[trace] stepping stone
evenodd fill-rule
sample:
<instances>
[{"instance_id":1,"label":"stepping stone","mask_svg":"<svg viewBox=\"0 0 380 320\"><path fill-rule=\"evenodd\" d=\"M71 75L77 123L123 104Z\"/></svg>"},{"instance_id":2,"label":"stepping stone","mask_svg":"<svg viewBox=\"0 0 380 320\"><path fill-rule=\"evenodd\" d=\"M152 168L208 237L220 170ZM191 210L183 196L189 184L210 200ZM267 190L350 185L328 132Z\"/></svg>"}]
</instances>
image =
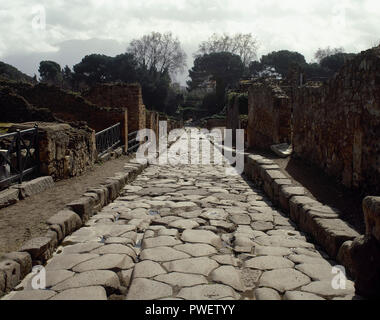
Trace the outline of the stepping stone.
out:
<instances>
[{"instance_id":1,"label":"stepping stone","mask_svg":"<svg viewBox=\"0 0 380 320\"><path fill-rule=\"evenodd\" d=\"M265 287L269 287L275 289L280 292L284 292L287 291L292 290L310 283L310 278L298 271L293 269L287 268L289 269L280 269L269 271L264 272L260 280L259 285Z\"/></svg>"},{"instance_id":2,"label":"stepping stone","mask_svg":"<svg viewBox=\"0 0 380 320\"><path fill-rule=\"evenodd\" d=\"M299 291L287 291L284 296L284 300L325 300L325 299L317 295L310 293Z\"/></svg>"},{"instance_id":3,"label":"stepping stone","mask_svg":"<svg viewBox=\"0 0 380 320\"><path fill-rule=\"evenodd\" d=\"M151 300L169 297L173 294L172 288L168 285L157 281L146 279L138 278L133 280L127 295L126 300Z\"/></svg>"},{"instance_id":4,"label":"stepping stone","mask_svg":"<svg viewBox=\"0 0 380 320\"><path fill-rule=\"evenodd\" d=\"M181 239L186 242L197 243L204 243L209 244L217 248L218 249L222 247L222 242L219 236L212 232L207 230L185 230L182 235Z\"/></svg>"},{"instance_id":5,"label":"stepping stone","mask_svg":"<svg viewBox=\"0 0 380 320\"><path fill-rule=\"evenodd\" d=\"M289 248L277 247L255 246L254 253L255 255L260 256L287 256L293 253Z\"/></svg>"},{"instance_id":6,"label":"stepping stone","mask_svg":"<svg viewBox=\"0 0 380 320\"><path fill-rule=\"evenodd\" d=\"M194 274L198 274L202 275L207 276L212 272L212 270L216 269L219 265L216 261L206 257L199 258L193 258L173 261L164 263L164 268L170 272L178 272Z\"/></svg>"},{"instance_id":7,"label":"stepping stone","mask_svg":"<svg viewBox=\"0 0 380 320\"><path fill-rule=\"evenodd\" d=\"M77 288L66 290L56 295L49 300L107 300L107 296L106 292L104 288L99 286L93 286L91 287Z\"/></svg>"},{"instance_id":8,"label":"stepping stone","mask_svg":"<svg viewBox=\"0 0 380 320\"><path fill-rule=\"evenodd\" d=\"M183 244L175 246L174 249L184 252L194 257L197 257L208 256L212 254L216 254L218 252L217 251L214 247L207 244L201 244L203 243L196 244L192 244L186 243L188 244Z\"/></svg>"},{"instance_id":9,"label":"stepping stone","mask_svg":"<svg viewBox=\"0 0 380 320\"><path fill-rule=\"evenodd\" d=\"M159 237L147 238L149 239L144 239L142 243L142 248L145 249L159 247L170 246L174 246L182 243L181 241L173 237L169 236L157 236Z\"/></svg>"},{"instance_id":10,"label":"stepping stone","mask_svg":"<svg viewBox=\"0 0 380 320\"><path fill-rule=\"evenodd\" d=\"M141 252L140 257L141 260L152 260L156 262L164 262L182 259L190 258L190 255L189 255L185 253L174 249L170 247L157 247L155 248L145 249Z\"/></svg>"},{"instance_id":11,"label":"stepping stone","mask_svg":"<svg viewBox=\"0 0 380 320\"><path fill-rule=\"evenodd\" d=\"M270 288L259 288L254 291L254 292L256 300L281 300L281 297L278 292Z\"/></svg>"},{"instance_id":12,"label":"stepping stone","mask_svg":"<svg viewBox=\"0 0 380 320\"><path fill-rule=\"evenodd\" d=\"M342 296L346 296L351 294L355 294L355 290L353 281L347 280L346 281L346 289L333 289L331 281L315 281L307 285L302 287L301 290L302 291L311 293L316 294L325 298L330 298Z\"/></svg>"},{"instance_id":13,"label":"stepping stone","mask_svg":"<svg viewBox=\"0 0 380 320\"><path fill-rule=\"evenodd\" d=\"M287 259L282 257L274 256L261 256L245 261L244 263L244 267L253 268L251 269L268 270L279 269L288 268L292 268L294 267L294 263Z\"/></svg>"},{"instance_id":14,"label":"stepping stone","mask_svg":"<svg viewBox=\"0 0 380 320\"><path fill-rule=\"evenodd\" d=\"M245 288L241 279L240 273L232 266L221 266L213 271L210 275L211 279L216 282L224 284L230 286L235 289L239 291L243 291L246 289Z\"/></svg>"},{"instance_id":15,"label":"stepping stone","mask_svg":"<svg viewBox=\"0 0 380 320\"><path fill-rule=\"evenodd\" d=\"M172 272L173 273L158 275L153 279L158 281L163 282L172 286L185 287L189 287L202 284L207 284L208 282L206 278L204 276L200 275L182 273Z\"/></svg>"},{"instance_id":16,"label":"stepping stone","mask_svg":"<svg viewBox=\"0 0 380 320\"><path fill-rule=\"evenodd\" d=\"M106 270L93 270L95 271L90 271L77 274L75 276L68 279L52 287L52 290L57 291L61 291L69 289L76 288L94 286L100 286L105 287L108 291L113 291L119 288L120 284L119 279L115 272L110 271Z\"/></svg>"},{"instance_id":17,"label":"stepping stone","mask_svg":"<svg viewBox=\"0 0 380 320\"><path fill-rule=\"evenodd\" d=\"M134 263L131 257L123 254L106 254L99 257L89 260L78 265L73 268L73 272L82 272L94 270L118 270L129 269L133 267Z\"/></svg>"},{"instance_id":18,"label":"stepping stone","mask_svg":"<svg viewBox=\"0 0 380 320\"><path fill-rule=\"evenodd\" d=\"M48 271L59 270L68 270L85 261L93 259L100 256L97 254L61 254L63 255L58 255L52 258L48 263L46 267L47 272Z\"/></svg>"},{"instance_id":19,"label":"stepping stone","mask_svg":"<svg viewBox=\"0 0 380 320\"><path fill-rule=\"evenodd\" d=\"M169 224L169 227L176 228L182 230L189 229L193 229L199 227L199 225L196 221L188 219L181 219L174 221Z\"/></svg>"},{"instance_id":20,"label":"stepping stone","mask_svg":"<svg viewBox=\"0 0 380 320\"><path fill-rule=\"evenodd\" d=\"M188 300L216 300L226 298L239 299L239 295L230 287L225 285L219 284L211 284L209 285L201 285L189 288L185 288L181 289L177 297L182 298Z\"/></svg>"},{"instance_id":21,"label":"stepping stone","mask_svg":"<svg viewBox=\"0 0 380 320\"><path fill-rule=\"evenodd\" d=\"M133 278L151 278L158 275L165 274L166 272L161 266L161 265L155 262L149 260L145 260L136 264L133 271Z\"/></svg>"}]
</instances>

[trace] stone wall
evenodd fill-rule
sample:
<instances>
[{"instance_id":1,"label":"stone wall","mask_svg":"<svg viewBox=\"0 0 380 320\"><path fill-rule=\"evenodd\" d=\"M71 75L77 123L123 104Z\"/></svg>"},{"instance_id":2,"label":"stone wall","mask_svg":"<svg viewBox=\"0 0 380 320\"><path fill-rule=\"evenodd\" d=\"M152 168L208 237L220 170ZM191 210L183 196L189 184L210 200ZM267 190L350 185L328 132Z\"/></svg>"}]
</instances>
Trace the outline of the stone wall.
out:
<instances>
[{"instance_id":1,"label":"stone wall","mask_svg":"<svg viewBox=\"0 0 380 320\"><path fill-rule=\"evenodd\" d=\"M40 169L40 174L45 175L52 176L54 180L59 180L81 175L89 168L94 165L97 156L95 138L95 131L86 126L82 126L75 128L68 124L56 123L46 123L38 122L39 130L39 147ZM12 126L10 130L32 128L36 122L19 124Z\"/></svg>"},{"instance_id":2,"label":"stone wall","mask_svg":"<svg viewBox=\"0 0 380 320\"><path fill-rule=\"evenodd\" d=\"M247 143L249 148L269 148L272 144L286 143L290 143L291 137L291 129L290 125L291 115L291 99L276 81L268 79L256 82L249 88L248 105L248 116Z\"/></svg>"},{"instance_id":3,"label":"stone wall","mask_svg":"<svg viewBox=\"0 0 380 320\"><path fill-rule=\"evenodd\" d=\"M293 147L296 156L316 165L321 168L328 174L335 177L346 186L362 189L371 195L380 195L380 47L360 53L356 58L347 63L336 76L325 85L317 86L306 86L294 91L293 116Z\"/></svg>"},{"instance_id":4,"label":"stone wall","mask_svg":"<svg viewBox=\"0 0 380 320\"><path fill-rule=\"evenodd\" d=\"M143 103L141 87L139 84L100 84L93 87L82 95L87 99L96 105L100 105L114 109L128 110L128 128L129 132L133 132L137 130L144 129L146 126L146 111Z\"/></svg>"}]
</instances>

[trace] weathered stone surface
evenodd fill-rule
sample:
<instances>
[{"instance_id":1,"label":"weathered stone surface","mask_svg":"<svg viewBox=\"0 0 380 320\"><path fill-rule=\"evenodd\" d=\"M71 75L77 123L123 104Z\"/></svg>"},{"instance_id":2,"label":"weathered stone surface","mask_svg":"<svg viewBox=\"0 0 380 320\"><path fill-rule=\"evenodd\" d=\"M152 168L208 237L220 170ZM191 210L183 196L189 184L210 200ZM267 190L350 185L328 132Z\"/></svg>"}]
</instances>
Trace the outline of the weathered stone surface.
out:
<instances>
[{"instance_id":1,"label":"weathered stone surface","mask_svg":"<svg viewBox=\"0 0 380 320\"><path fill-rule=\"evenodd\" d=\"M247 214L235 214L231 216L230 215L229 220L232 222L239 225L249 225L251 223L251 219L249 215Z\"/></svg>"},{"instance_id":2,"label":"weathered stone surface","mask_svg":"<svg viewBox=\"0 0 380 320\"><path fill-rule=\"evenodd\" d=\"M103 243L95 242L90 242L86 243L80 243L68 246L63 247L63 253L66 254L85 253L89 253L94 250L104 245Z\"/></svg>"},{"instance_id":3,"label":"weathered stone surface","mask_svg":"<svg viewBox=\"0 0 380 320\"><path fill-rule=\"evenodd\" d=\"M219 264L224 265L230 265L235 266L235 267L239 265L239 259L236 259L234 256L230 255L214 255L216 256L212 256L211 258L219 263Z\"/></svg>"},{"instance_id":4,"label":"weathered stone surface","mask_svg":"<svg viewBox=\"0 0 380 320\"><path fill-rule=\"evenodd\" d=\"M142 243L142 248L145 249L158 247L167 246L174 246L182 243L181 241L173 237L169 236L157 236L159 237L147 238L149 239L144 239Z\"/></svg>"},{"instance_id":5,"label":"weathered stone surface","mask_svg":"<svg viewBox=\"0 0 380 320\"><path fill-rule=\"evenodd\" d=\"M302 264L296 265L296 267L295 268L308 276L313 280L330 280L330 282L335 275L336 277L336 274L332 273L332 268L329 264L325 264L303 263Z\"/></svg>"},{"instance_id":6,"label":"weathered stone surface","mask_svg":"<svg viewBox=\"0 0 380 320\"><path fill-rule=\"evenodd\" d=\"M122 286L129 287L132 277L133 268L128 270L123 270L118 273L119 278Z\"/></svg>"},{"instance_id":7,"label":"weathered stone surface","mask_svg":"<svg viewBox=\"0 0 380 320\"><path fill-rule=\"evenodd\" d=\"M281 298L278 292L270 288L256 288L254 292L256 300L281 300Z\"/></svg>"},{"instance_id":8,"label":"weathered stone surface","mask_svg":"<svg viewBox=\"0 0 380 320\"><path fill-rule=\"evenodd\" d=\"M0 208L6 207L16 203L19 199L19 191L18 189L10 188L0 192Z\"/></svg>"},{"instance_id":9,"label":"weathered stone surface","mask_svg":"<svg viewBox=\"0 0 380 320\"><path fill-rule=\"evenodd\" d=\"M0 261L0 273L1 273L6 276L1 277L4 280L0 280L0 282L4 282L5 286L3 285L5 290L3 291L9 291L11 290L19 283L20 279L20 265L15 261L7 259L5 259Z\"/></svg>"},{"instance_id":10,"label":"weathered stone surface","mask_svg":"<svg viewBox=\"0 0 380 320\"><path fill-rule=\"evenodd\" d=\"M282 209L287 213L290 211L289 201L291 197L296 196L301 196L305 194L305 191L303 187L288 186L284 185L286 186L281 186L279 190L279 202Z\"/></svg>"},{"instance_id":11,"label":"weathered stone surface","mask_svg":"<svg viewBox=\"0 0 380 320\"><path fill-rule=\"evenodd\" d=\"M156 281L142 278L138 278L133 280L128 292L126 300L150 300L164 298L172 296L173 292L170 286L161 282Z\"/></svg>"},{"instance_id":12,"label":"weathered stone surface","mask_svg":"<svg viewBox=\"0 0 380 320\"><path fill-rule=\"evenodd\" d=\"M19 189L21 198L24 199L31 196L42 192L50 188L54 187L54 182L52 177L50 176L43 176L45 177L40 177L32 180L30 181L24 182L14 187L15 188Z\"/></svg>"},{"instance_id":13,"label":"weathered stone surface","mask_svg":"<svg viewBox=\"0 0 380 320\"><path fill-rule=\"evenodd\" d=\"M182 235L181 239L186 242L197 243L204 243L209 244L217 248L221 248L222 246L221 238L214 233L210 231L204 230L185 230Z\"/></svg>"},{"instance_id":14,"label":"weathered stone surface","mask_svg":"<svg viewBox=\"0 0 380 320\"><path fill-rule=\"evenodd\" d=\"M284 300L325 300L325 299L317 295L310 293L299 291L287 291L284 296Z\"/></svg>"},{"instance_id":15,"label":"weathered stone surface","mask_svg":"<svg viewBox=\"0 0 380 320\"><path fill-rule=\"evenodd\" d=\"M87 253L89 254L70 254L58 255L52 258L48 263L46 267L46 269L50 271L57 270L67 270L71 269L77 265L88 260L90 260L99 256L99 255L95 254L91 254Z\"/></svg>"},{"instance_id":16,"label":"weathered stone surface","mask_svg":"<svg viewBox=\"0 0 380 320\"><path fill-rule=\"evenodd\" d=\"M251 222L251 226L254 230L259 231L265 231L263 232L273 229L273 224L270 222L260 221L256 221L252 223Z\"/></svg>"},{"instance_id":17,"label":"weathered stone surface","mask_svg":"<svg viewBox=\"0 0 380 320\"><path fill-rule=\"evenodd\" d=\"M315 281L305 286L302 286L301 289L302 291L311 293L316 294L325 298L332 298L334 297L350 295L355 293L354 285L352 281L348 280L346 280L346 289L333 289L331 281Z\"/></svg>"},{"instance_id":18,"label":"weathered stone surface","mask_svg":"<svg viewBox=\"0 0 380 320\"><path fill-rule=\"evenodd\" d=\"M4 254L1 258L2 259L12 260L16 262L20 265L20 276L22 280L31 270L32 268L32 260L30 255L26 252L12 252Z\"/></svg>"},{"instance_id":19,"label":"weathered stone surface","mask_svg":"<svg viewBox=\"0 0 380 320\"><path fill-rule=\"evenodd\" d=\"M269 287L275 289L280 292L284 292L287 291L292 290L310 283L310 278L298 271L293 269L287 268L289 269L280 269L269 271L264 272L259 282L260 286Z\"/></svg>"},{"instance_id":20,"label":"weathered stone surface","mask_svg":"<svg viewBox=\"0 0 380 320\"><path fill-rule=\"evenodd\" d=\"M105 254L114 254L127 255L133 259L135 260L137 257L136 252L130 247L125 245L119 244L109 244L100 247L91 251L91 253L104 255Z\"/></svg>"},{"instance_id":21,"label":"weathered stone surface","mask_svg":"<svg viewBox=\"0 0 380 320\"><path fill-rule=\"evenodd\" d=\"M173 261L164 263L164 267L170 272L177 272L194 274L198 274L202 275L207 276L212 272L212 270L216 269L219 265L216 261L206 257L201 257L199 258L193 258Z\"/></svg>"},{"instance_id":22,"label":"weathered stone surface","mask_svg":"<svg viewBox=\"0 0 380 320\"><path fill-rule=\"evenodd\" d=\"M302 214L302 210L301 210L304 205L310 205L308 206L318 205L319 203L317 201L306 196L292 196L289 201L290 215L291 219L297 223L299 222L300 216Z\"/></svg>"},{"instance_id":23,"label":"weathered stone surface","mask_svg":"<svg viewBox=\"0 0 380 320\"><path fill-rule=\"evenodd\" d=\"M207 244L199 243L194 244L186 243L187 244L183 244L175 246L174 249L184 252L194 257L199 257L212 255L217 253L217 251L214 247Z\"/></svg>"},{"instance_id":24,"label":"weathered stone surface","mask_svg":"<svg viewBox=\"0 0 380 320\"><path fill-rule=\"evenodd\" d=\"M294 263L307 264L312 264L317 265L321 264L329 267L330 266L331 266L329 262L321 257L314 257L309 255L301 254L296 254L288 256L288 259L294 262Z\"/></svg>"},{"instance_id":25,"label":"weathered stone surface","mask_svg":"<svg viewBox=\"0 0 380 320\"><path fill-rule=\"evenodd\" d=\"M206 278L204 276L200 275L181 273L175 272L171 272L173 273L166 274L162 274L155 277L156 278L153 279L158 281L163 282L172 286L185 287L191 287L196 285L207 284L208 282Z\"/></svg>"},{"instance_id":26,"label":"weathered stone surface","mask_svg":"<svg viewBox=\"0 0 380 320\"><path fill-rule=\"evenodd\" d=\"M51 225L55 225L56 224L60 226L65 237L82 226L82 221L80 217L74 212L69 210L62 210L47 220L47 224Z\"/></svg>"},{"instance_id":27,"label":"weathered stone surface","mask_svg":"<svg viewBox=\"0 0 380 320\"><path fill-rule=\"evenodd\" d=\"M37 237L39 238L34 238L28 241L21 247L20 251L24 251L29 253L31 255L32 259L32 260L36 260L42 258L40 257L45 257L45 253L50 249L51 249L51 238L45 237Z\"/></svg>"},{"instance_id":28,"label":"weathered stone surface","mask_svg":"<svg viewBox=\"0 0 380 320\"><path fill-rule=\"evenodd\" d=\"M92 198L88 197L82 197L72 202L67 205L67 208L71 209L73 211L78 214L84 224L93 214L93 209L95 201Z\"/></svg>"},{"instance_id":29,"label":"weathered stone surface","mask_svg":"<svg viewBox=\"0 0 380 320\"><path fill-rule=\"evenodd\" d=\"M85 287L94 286L101 286L105 288L110 292L116 290L120 285L119 279L116 273L111 271L105 270L95 270L76 274L75 276L71 277L64 281L59 283L51 288L52 290L57 291L63 291L68 289Z\"/></svg>"},{"instance_id":30,"label":"weathered stone surface","mask_svg":"<svg viewBox=\"0 0 380 320\"><path fill-rule=\"evenodd\" d=\"M117 271L125 269L131 269L134 265L132 258L124 254L106 254L81 263L72 268L74 272L82 272L94 270L117 270Z\"/></svg>"},{"instance_id":31,"label":"weathered stone surface","mask_svg":"<svg viewBox=\"0 0 380 320\"><path fill-rule=\"evenodd\" d=\"M292 254L292 251L288 248L280 247L276 247L268 246L270 247L260 246L255 246L254 253L255 255L260 256L286 256Z\"/></svg>"},{"instance_id":32,"label":"weathered stone surface","mask_svg":"<svg viewBox=\"0 0 380 320\"><path fill-rule=\"evenodd\" d=\"M56 295L49 300L107 300L106 290L103 287L99 286L94 286L90 287L76 288L66 290Z\"/></svg>"},{"instance_id":33,"label":"weathered stone surface","mask_svg":"<svg viewBox=\"0 0 380 320\"><path fill-rule=\"evenodd\" d=\"M149 260L145 260L136 264L133 271L133 278L151 278L158 275L165 274L166 272L161 266L161 265L155 262Z\"/></svg>"},{"instance_id":34,"label":"weathered stone surface","mask_svg":"<svg viewBox=\"0 0 380 320\"><path fill-rule=\"evenodd\" d=\"M294 267L294 263L287 259L282 257L274 256L260 256L262 257L257 257L246 261L244 262L244 266L249 268L263 270L269 270L286 268L290 268Z\"/></svg>"},{"instance_id":35,"label":"weathered stone surface","mask_svg":"<svg viewBox=\"0 0 380 320\"><path fill-rule=\"evenodd\" d=\"M180 220L176 220L170 223L169 222L169 227L174 228L176 228L182 230L189 229L193 229L199 227L199 225L196 221L189 219L178 219Z\"/></svg>"},{"instance_id":36,"label":"weathered stone surface","mask_svg":"<svg viewBox=\"0 0 380 320\"><path fill-rule=\"evenodd\" d=\"M279 246L289 248L303 247L304 248L312 248L315 246L312 244L295 238L283 236L262 236L255 239L255 242L263 246Z\"/></svg>"},{"instance_id":37,"label":"weathered stone surface","mask_svg":"<svg viewBox=\"0 0 380 320\"><path fill-rule=\"evenodd\" d=\"M182 298L188 300L217 300L229 297L235 299L239 298L232 288L228 286L220 284L211 284L209 285L201 285L190 288L184 288L178 293L177 297Z\"/></svg>"},{"instance_id":38,"label":"weathered stone surface","mask_svg":"<svg viewBox=\"0 0 380 320\"><path fill-rule=\"evenodd\" d=\"M380 197L366 197L363 201L363 208L364 218L366 226L366 235L371 236L375 237L380 243Z\"/></svg>"},{"instance_id":39,"label":"weathered stone surface","mask_svg":"<svg viewBox=\"0 0 380 320\"><path fill-rule=\"evenodd\" d=\"M47 300L51 298L56 295L56 292L49 290L28 290L26 291L14 291L12 292L8 295L3 298L5 300Z\"/></svg>"},{"instance_id":40,"label":"weathered stone surface","mask_svg":"<svg viewBox=\"0 0 380 320\"><path fill-rule=\"evenodd\" d=\"M239 271L232 266L221 266L213 271L210 275L211 279L216 282L224 284L230 286L236 290L240 291L244 291L245 289Z\"/></svg>"},{"instance_id":41,"label":"weathered stone surface","mask_svg":"<svg viewBox=\"0 0 380 320\"><path fill-rule=\"evenodd\" d=\"M152 260L156 262L163 262L181 259L185 259L190 257L191 256L185 253L174 249L170 247L154 247L156 248L145 249L141 252L140 257L141 260Z\"/></svg>"}]
</instances>

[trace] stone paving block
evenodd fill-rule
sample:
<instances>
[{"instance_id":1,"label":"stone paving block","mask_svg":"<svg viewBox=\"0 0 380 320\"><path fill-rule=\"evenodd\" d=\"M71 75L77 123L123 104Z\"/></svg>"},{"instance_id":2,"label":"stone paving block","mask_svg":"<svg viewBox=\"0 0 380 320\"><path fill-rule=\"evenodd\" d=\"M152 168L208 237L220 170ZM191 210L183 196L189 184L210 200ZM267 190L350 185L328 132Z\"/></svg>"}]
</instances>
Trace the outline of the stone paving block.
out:
<instances>
[{"instance_id":1,"label":"stone paving block","mask_svg":"<svg viewBox=\"0 0 380 320\"><path fill-rule=\"evenodd\" d=\"M135 266L133 272L133 278L151 278L158 275L165 274L166 272L161 266L159 263L148 260L147 260L139 262Z\"/></svg>"},{"instance_id":2,"label":"stone paving block","mask_svg":"<svg viewBox=\"0 0 380 320\"><path fill-rule=\"evenodd\" d=\"M46 223L49 225L54 225L56 224L60 226L64 236L66 236L70 234L82 226L82 221L79 215L74 212L70 210L62 210L48 219Z\"/></svg>"},{"instance_id":3,"label":"stone paving block","mask_svg":"<svg viewBox=\"0 0 380 320\"><path fill-rule=\"evenodd\" d=\"M206 278L204 276L200 275L181 273L176 272L172 272L172 273L157 275L154 279L155 280L168 284L172 286L183 287L190 287L203 284L207 284L208 282Z\"/></svg>"},{"instance_id":4,"label":"stone paving block","mask_svg":"<svg viewBox=\"0 0 380 320\"><path fill-rule=\"evenodd\" d=\"M217 249L222 247L222 243L220 237L218 236L214 233L210 231L204 230L185 230L182 234L181 239L186 242L195 243L204 243L209 244L217 248Z\"/></svg>"},{"instance_id":5,"label":"stone paving block","mask_svg":"<svg viewBox=\"0 0 380 320\"><path fill-rule=\"evenodd\" d=\"M256 289L255 289L254 293L256 300L281 300L281 297L277 291L273 289L269 288L258 288Z\"/></svg>"},{"instance_id":6,"label":"stone paving block","mask_svg":"<svg viewBox=\"0 0 380 320\"><path fill-rule=\"evenodd\" d=\"M77 265L85 261L90 260L94 258L99 257L99 256L100 255L87 253L88 254L72 254L58 255L54 256L50 261L49 260L46 266L46 270L50 271L57 270L69 270L76 266Z\"/></svg>"},{"instance_id":7,"label":"stone paving block","mask_svg":"<svg viewBox=\"0 0 380 320\"><path fill-rule=\"evenodd\" d=\"M177 272L194 274L198 274L202 275L207 276L215 269L220 265L216 261L211 259L207 257L201 257L199 258L192 258L172 261L164 263L163 266L170 272Z\"/></svg>"},{"instance_id":8,"label":"stone paving block","mask_svg":"<svg viewBox=\"0 0 380 320\"><path fill-rule=\"evenodd\" d=\"M106 292L104 288L100 286L91 286L93 287L88 287L69 289L62 292L56 295L49 300L107 300L107 296Z\"/></svg>"},{"instance_id":9,"label":"stone paving block","mask_svg":"<svg viewBox=\"0 0 380 320\"><path fill-rule=\"evenodd\" d=\"M81 263L71 269L75 272L82 272L96 270L109 270L118 271L132 268L134 265L132 258L124 254L105 254L98 257L94 257L94 258Z\"/></svg>"},{"instance_id":10,"label":"stone paving block","mask_svg":"<svg viewBox=\"0 0 380 320\"><path fill-rule=\"evenodd\" d=\"M20 198L24 199L42 192L50 188L54 188L54 182L52 177L50 176L43 176L45 177L40 177L27 182L22 183L12 187L19 190L20 194L19 193Z\"/></svg>"},{"instance_id":11,"label":"stone paving block","mask_svg":"<svg viewBox=\"0 0 380 320\"><path fill-rule=\"evenodd\" d=\"M244 262L244 267L249 268L261 270L270 270L277 269L290 268L294 267L294 263L291 261L283 257L275 256L259 256L261 257L256 257L251 259Z\"/></svg>"},{"instance_id":12,"label":"stone paving block","mask_svg":"<svg viewBox=\"0 0 380 320\"><path fill-rule=\"evenodd\" d=\"M5 190L0 192L0 209L11 205L16 203L19 199L19 193L20 193L19 189L11 188Z\"/></svg>"},{"instance_id":13,"label":"stone paving block","mask_svg":"<svg viewBox=\"0 0 380 320\"><path fill-rule=\"evenodd\" d=\"M283 209L285 213L289 213L290 210L289 203L290 198L294 196L301 196L305 194L305 190L303 187L287 186L285 185L280 187L279 192L279 203L281 208Z\"/></svg>"},{"instance_id":14,"label":"stone paving block","mask_svg":"<svg viewBox=\"0 0 380 320\"><path fill-rule=\"evenodd\" d=\"M302 209L304 205L308 205L310 206L319 204L319 202L306 196L292 196L289 201L290 217L292 220L298 224L302 213Z\"/></svg>"},{"instance_id":15,"label":"stone paving block","mask_svg":"<svg viewBox=\"0 0 380 320\"><path fill-rule=\"evenodd\" d=\"M188 243L184 244L177 245L173 248L175 249L184 252L194 257L208 256L212 254L216 254L217 250L212 246L207 244L199 243L192 244Z\"/></svg>"},{"instance_id":16,"label":"stone paving block","mask_svg":"<svg viewBox=\"0 0 380 320\"><path fill-rule=\"evenodd\" d=\"M292 290L308 284L310 283L311 279L299 271L289 268L287 269L280 269L269 271L264 272L259 282L260 286L272 288L282 293L286 291Z\"/></svg>"},{"instance_id":17,"label":"stone paving block","mask_svg":"<svg viewBox=\"0 0 380 320\"><path fill-rule=\"evenodd\" d=\"M146 279L138 278L133 280L128 292L126 299L129 300L150 300L164 298L172 296L173 292L172 288L168 285L157 281Z\"/></svg>"},{"instance_id":18,"label":"stone paving block","mask_svg":"<svg viewBox=\"0 0 380 320\"><path fill-rule=\"evenodd\" d=\"M233 288L238 291L245 291L245 289L244 285L242 281L240 272L232 266L221 266L213 271L210 275L210 276L213 281L227 285Z\"/></svg>"},{"instance_id":19,"label":"stone paving block","mask_svg":"<svg viewBox=\"0 0 380 320\"><path fill-rule=\"evenodd\" d=\"M56 295L56 292L49 290L30 290L26 291L14 291L7 296L4 297L4 300L14 300L18 301L27 300L39 300L39 301L43 300L47 300L51 298Z\"/></svg>"},{"instance_id":20,"label":"stone paving block","mask_svg":"<svg viewBox=\"0 0 380 320\"><path fill-rule=\"evenodd\" d=\"M1 258L1 259L10 260L14 261L18 263L20 267L20 278L22 279L31 271L32 267L32 260L30 254L26 252L12 252L4 254Z\"/></svg>"},{"instance_id":21,"label":"stone paving block","mask_svg":"<svg viewBox=\"0 0 380 320\"><path fill-rule=\"evenodd\" d=\"M331 281L315 281L307 285L301 287L301 291L310 293L315 294L321 296L325 298L330 298L342 296L346 296L355 293L355 290L353 282L349 280L346 280L346 289L334 289L332 285Z\"/></svg>"},{"instance_id":22,"label":"stone paving block","mask_svg":"<svg viewBox=\"0 0 380 320\"><path fill-rule=\"evenodd\" d=\"M314 300L325 300L325 299L317 295L310 293L299 291L287 291L284 296L284 300L309 300L307 301Z\"/></svg>"},{"instance_id":23,"label":"stone paving block","mask_svg":"<svg viewBox=\"0 0 380 320\"><path fill-rule=\"evenodd\" d=\"M210 284L206 285L201 285L190 288L185 288L181 289L177 296L177 297L182 298L188 300L217 300L225 298L239 299L239 295L230 287L225 285L219 284Z\"/></svg>"},{"instance_id":24,"label":"stone paving block","mask_svg":"<svg viewBox=\"0 0 380 320\"><path fill-rule=\"evenodd\" d=\"M151 248L142 250L140 255L140 259L143 260L152 260L156 262L164 262L181 259L185 259L190 257L191 256L185 253L174 249L170 247L154 247L156 248Z\"/></svg>"},{"instance_id":25,"label":"stone paving block","mask_svg":"<svg viewBox=\"0 0 380 320\"><path fill-rule=\"evenodd\" d=\"M37 238L33 238L25 243L21 248L20 251L23 251L29 253L33 261L37 260L41 260L43 261L47 259L50 255L45 254L51 249L53 245L52 243L52 239L48 237L39 237Z\"/></svg>"},{"instance_id":26,"label":"stone paving block","mask_svg":"<svg viewBox=\"0 0 380 320\"><path fill-rule=\"evenodd\" d=\"M84 224L93 214L93 209L95 202L92 198L88 197L82 197L66 205L67 208L73 211L77 214L78 214Z\"/></svg>"}]
</instances>

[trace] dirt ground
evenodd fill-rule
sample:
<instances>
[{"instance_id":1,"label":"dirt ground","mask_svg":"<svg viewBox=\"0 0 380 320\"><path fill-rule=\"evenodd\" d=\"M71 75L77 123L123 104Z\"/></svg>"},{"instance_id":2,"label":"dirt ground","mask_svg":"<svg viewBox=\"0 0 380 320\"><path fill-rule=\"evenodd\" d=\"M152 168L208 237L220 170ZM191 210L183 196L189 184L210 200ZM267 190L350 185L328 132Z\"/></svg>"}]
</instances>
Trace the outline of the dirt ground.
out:
<instances>
[{"instance_id":1,"label":"dirt ground","mask_svg":"<svg viewBox=\"0 0 380 320\"><path fill-rule=\"evenodd\" d=\"M298 159L288 158L285 159L277 157L274 153L258 150L249 150L252 152L262 155L275 161L286 175L297 185L303 186L306 190L307 195L326 205L328 205L339 210L341 214L340 218L348 223L362 235L365 231L362 207L362 201L364 197L357 192L348 189L339 184L333 179L325 174L322 170L314 166L309 165Z\"/></svg>"},{"instance_id":2,"label":"dirt ground","mask_svg":"<svg viewBox=\"0 0 380 320\"><path fill-rule=\"evenodd\" d=\"M41 236L45 234L47 229L46 220L63 208L68 203L78 198L85 192L88 187L98 186L106 178L112 176L117 172L123 171L123 167L129 158L126 155L121 157L96 165L82 176L56 182L53 188L19 202L7 208L0 209L0 256L4 253L18 250L25 242L31 238Z\"/></svg>"}]
</instances>

